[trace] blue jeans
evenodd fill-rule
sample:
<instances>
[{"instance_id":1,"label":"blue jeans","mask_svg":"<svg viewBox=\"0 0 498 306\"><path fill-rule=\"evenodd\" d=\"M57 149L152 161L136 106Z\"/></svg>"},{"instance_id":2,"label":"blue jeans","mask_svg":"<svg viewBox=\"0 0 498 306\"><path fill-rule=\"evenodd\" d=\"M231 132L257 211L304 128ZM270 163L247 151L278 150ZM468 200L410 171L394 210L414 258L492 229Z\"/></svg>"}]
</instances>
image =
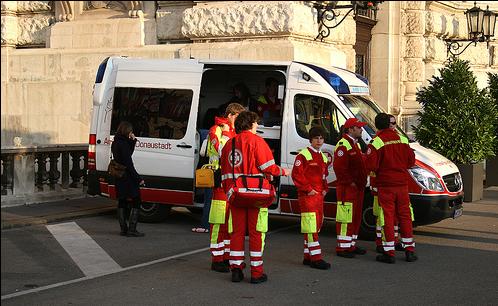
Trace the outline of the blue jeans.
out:
<instances>
[{"instance_id":1,"label":"blue jeans","mask_svg":"<svg viewBox=\"0 0 498 306\"><path fill-rule=\"evenodd\" d=\"M211 203L213 192L211 188L205 188L204 193L204 203L202 216L201 223L201 227L205 228L206 229L210 229L209 218Z\"/></svg>"}]
</instances>

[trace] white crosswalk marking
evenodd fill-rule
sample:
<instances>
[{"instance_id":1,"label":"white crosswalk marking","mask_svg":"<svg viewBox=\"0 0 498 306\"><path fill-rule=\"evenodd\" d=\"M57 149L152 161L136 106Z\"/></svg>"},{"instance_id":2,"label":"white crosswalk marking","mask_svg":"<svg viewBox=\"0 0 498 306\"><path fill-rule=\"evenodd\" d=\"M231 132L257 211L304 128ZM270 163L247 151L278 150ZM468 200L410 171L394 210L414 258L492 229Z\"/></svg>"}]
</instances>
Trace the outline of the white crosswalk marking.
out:
<instances>
[{"instance_id":1,"label":"white crosswalk marking","mask_svg":"<svg viewBox=\"0 0 498 306\"><path fill-rule=\"evenodd\" d=\"M67 222L69 223L64 223L46 226L47 228L72 259L86 276L93 276L105 274L121 270L121 268L96 242L82 229L74 222Z\"/></svg>"}]
</instances>

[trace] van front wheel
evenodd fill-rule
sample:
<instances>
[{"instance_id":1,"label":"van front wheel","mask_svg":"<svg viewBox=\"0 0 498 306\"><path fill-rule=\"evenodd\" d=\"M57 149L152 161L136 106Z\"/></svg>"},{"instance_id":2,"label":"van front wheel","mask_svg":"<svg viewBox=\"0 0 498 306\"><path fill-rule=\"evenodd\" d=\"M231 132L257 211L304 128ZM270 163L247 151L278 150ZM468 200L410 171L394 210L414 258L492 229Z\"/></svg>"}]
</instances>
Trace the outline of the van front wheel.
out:
<instances>
[{"instance_id":1,"label":"van front wheel","mask_svg":"<svg viewBox=\"0 0 498 306\"><path fill-rule=\"evenodd\" d=\"M140 207L140 219L139 217L140 222L150 223L157 222L161 222L165 220L168 216L171 210L171 206L162 204L146 202L143 202Z\"/></svg>"}]
</instances>

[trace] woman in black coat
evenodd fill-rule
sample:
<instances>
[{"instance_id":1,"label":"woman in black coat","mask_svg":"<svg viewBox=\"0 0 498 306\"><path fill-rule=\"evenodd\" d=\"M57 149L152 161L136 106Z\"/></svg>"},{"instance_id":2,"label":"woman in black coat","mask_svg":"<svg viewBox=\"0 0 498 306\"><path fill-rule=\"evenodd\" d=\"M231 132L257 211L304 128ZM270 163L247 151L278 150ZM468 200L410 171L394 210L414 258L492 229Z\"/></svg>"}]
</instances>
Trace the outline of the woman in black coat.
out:
<instances>
[{"instance_id":1,"label":"woman in black coat","mask_svg":"<svg viewBox=\"0 0 498 306\"><path fill-rule=\"evenodd\" d=\"M120 178L115 180L118 200L118 216L121 229L121 236L138 237L144 236L144 233L138 232L136 228L138 222L139 212L141 202L140 193L140 186L145 183L135 169L133 162L132 157L137 139L135 137L131 123L124 121L119 124L111 149L113 158L117 163L126 166L125 174ZM127 211L129 198L131 198L131 209L129 217L129 222L127 225Z\"/></svg>"}]
</instances>

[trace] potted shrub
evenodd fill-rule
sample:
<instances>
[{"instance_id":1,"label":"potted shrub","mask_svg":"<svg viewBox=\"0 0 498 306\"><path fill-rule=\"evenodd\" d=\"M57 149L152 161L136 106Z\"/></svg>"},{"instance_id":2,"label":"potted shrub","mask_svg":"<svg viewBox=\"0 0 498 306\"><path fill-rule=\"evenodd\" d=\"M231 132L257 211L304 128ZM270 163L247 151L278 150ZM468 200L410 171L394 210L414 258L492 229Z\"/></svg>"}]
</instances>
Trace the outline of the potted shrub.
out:
<instances>
[{"instance_id":1,"label":"potted shrub","mask_svg":"<svg viewBox=\"0 0 498 306\"><path fill-rule=\"evenodd\" d=\"M496 155L495 156L487 159L486 162L486 186L498 186L498 156ZM490 97L494 102L495 108L498 108L498 74L494 73L488 73L488 79L489 93ZM495 136L498 138L498 115L495 119ZM494 151L497 155L498 149L498 139L495 140L495 144Z\"/></svg>"},{"instance_id":2,"label":"potted shrub","mask_svg":"<svg viewBox=\"0 0 498 306\"><path fill-rule=\"evenodd\" d=\"M485 89L478 89L476 78L470 70L469 62L453 57L440 71L440 76L435 76L429 81L429 85L420 89L417 93L417 100L422 106L422 110L418 112L419 118L419 125L414 127L416 138L421 144L434 150L451 160L458 166L462 177L464 188L464 201L474 201L482 198L483 190L483 180L484 174L483 161L487 158L494 155L494 145L495 133L494 124L496 117L496 110L493 102Z\"/></svg>"}]
</instances>

